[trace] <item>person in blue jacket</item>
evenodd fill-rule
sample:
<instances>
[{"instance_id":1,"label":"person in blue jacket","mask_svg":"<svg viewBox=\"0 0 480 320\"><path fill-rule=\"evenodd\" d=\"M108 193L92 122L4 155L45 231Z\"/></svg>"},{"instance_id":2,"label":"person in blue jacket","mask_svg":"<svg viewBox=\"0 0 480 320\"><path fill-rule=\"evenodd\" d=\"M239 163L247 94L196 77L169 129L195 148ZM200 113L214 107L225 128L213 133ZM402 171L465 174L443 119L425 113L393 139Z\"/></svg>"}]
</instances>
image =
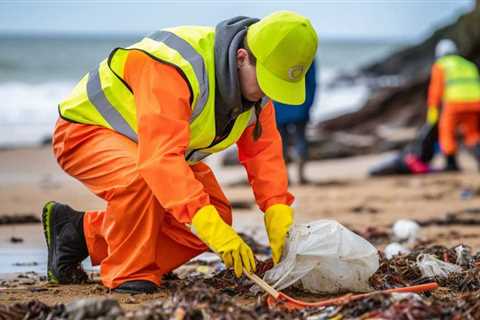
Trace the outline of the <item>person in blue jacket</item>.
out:
<instances>
[{"instance_id":1,"label":"person in blue jacket","mask_svg":"<svg viewBox=\"0 0 480 320\"><path fill-rule=\"evenodd\" d=\"M306 126L310 119L310 110L314 102L317 87L316 64L315 59L306 75L306 101L301 105L296 106L292 105L287 105L274 101L274 105L275 109L277 126L279 132L282 138L284 158L287 163L291 160L289 153L289 146L293 144L295 149L298 162L298 180L300 184L308 184L309 182L305 175L305 166L308 159L308 143L306 137Z\"/></svg>"}]
</instances>

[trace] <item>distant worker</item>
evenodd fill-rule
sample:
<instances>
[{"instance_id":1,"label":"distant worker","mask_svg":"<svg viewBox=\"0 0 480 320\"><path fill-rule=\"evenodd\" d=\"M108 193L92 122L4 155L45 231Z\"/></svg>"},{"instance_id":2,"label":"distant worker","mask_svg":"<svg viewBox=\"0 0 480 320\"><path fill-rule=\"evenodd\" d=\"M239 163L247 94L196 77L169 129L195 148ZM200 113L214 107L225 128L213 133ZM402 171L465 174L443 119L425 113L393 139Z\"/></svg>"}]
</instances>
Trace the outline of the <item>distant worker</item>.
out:
<instances>
[{"instance_id":1,"label":"distant worker","mask_svg":"<svg viewBox=\"0 0 480 320\"><path fill-rule=\"evenodd\" d=\"M432 68L430 84L428 94L428 104L427 121L431 124L439 123L439 140L441 149L446 159L445 171L456 171L460 170L456 159L457 149L456 135L458 130L462 132L465 145L474 156L480 169L480 80L477 67L471 62L460 56L454 42L449 39L443 39L437 44L435 55L437 60Z\"/></svg>"},{"instance_id":2,"label":"distant worker","mask_svg":"<svg viewBox=\"0 0 480 320\"><path fill-rule=\"evenodd\" d=\"M211 170L202 160L237 143L240 161L246 169L259 208L264 212L265 226L270 242L274 264L280 261L287 233L293 221L293 211L290 206L294 198L288 191L287 174L282 155L280 135L276 129L273 104L268 98L288 104L302 104L305 100L305 75L316 53L317 35L308 19L293 12L280 11L261 19L238 17L221 22L216 27L184 26L161 30L126 48L117 48L77 84L70 96L59 105L60 116L53 136L53 150L60 166L106 202L105 210L80 212L52 200L45 205L42 218L48 247L48 280L59 283L79 283L87 278L79 263L89 255L94 265L99 265L103 285L122 293L148 293L156 291L163 275L209 249L218 254L228 268L232 266L237 277L256 269L253 252L232 227L231 207Z\"/></svg>"},{"instance_id":3,"label":"distant worker","mask_svg":"<svg viewBox=\"0 0 480 320\"><path fill-rule=\"evenodd\" d=\"M295 157L297 158L298 180L299 184L304 185L310 183L309 179L305 176L305 167L309 157L308 142L306 138L306 127L310 119L310 111L314 102L317 87L316 64L314 60L306 75L305 83L306 87L306 98L304 103L300 105L288 105L275 101L274 102L276 117L277 127L282 138L284 158L287 163L291 161L292 157L289 153L289 147L293 144L296 152Z\"/></svg>"}]
</instances>

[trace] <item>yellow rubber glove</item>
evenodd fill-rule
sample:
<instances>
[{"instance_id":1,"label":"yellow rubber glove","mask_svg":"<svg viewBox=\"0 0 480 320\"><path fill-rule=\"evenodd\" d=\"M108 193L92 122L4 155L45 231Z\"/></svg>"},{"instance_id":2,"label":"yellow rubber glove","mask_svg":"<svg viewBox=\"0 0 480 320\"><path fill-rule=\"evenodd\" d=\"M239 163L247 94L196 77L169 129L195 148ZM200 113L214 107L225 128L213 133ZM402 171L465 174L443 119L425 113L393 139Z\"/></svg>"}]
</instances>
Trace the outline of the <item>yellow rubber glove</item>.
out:
<instances>
[{"instance_id":1,"label":"yellow rubber glove","mask_svg":"<svg viewBox=\"0 0 480 320\"><path fill-rule=\"evenodd\" d=\"M212 250L221 257L226 267L228 268L233 266L236 277L241 277L244 268L249 273L255 272L256 268L254 256L251 249L240 237L233 228L224 222L213 205L207 205L200 209L194 216L192 222L192 231Z\"/></svg>"},{"instance_id":2,"label":"yellow rubber glove","mask_svg":"<svg viewBox=\"0 0 480 320\"><path fill-rule=\"evenodd\" d=\"M276 264L280 261L285 243L287 233L289 230L293 222L293 211L291 207L283 204L277 204L269 207L266 211L264 217L265 224L270 243L271 248L272 252L272 256L274 264Z\"/></svg>"},{"instance_id":3,"label":"yellow rubber glove","mask_svg":"<svg viewBox=\"0 0 480 320\"><path fill-rule=\"evenodd\" d=\"M437 123L438 121L439 116L439 112L438 108L434 106L430 106L429 108L428 106L427 116L427 120L428 124L433 125Z\"/></svg>"}]
</instances>

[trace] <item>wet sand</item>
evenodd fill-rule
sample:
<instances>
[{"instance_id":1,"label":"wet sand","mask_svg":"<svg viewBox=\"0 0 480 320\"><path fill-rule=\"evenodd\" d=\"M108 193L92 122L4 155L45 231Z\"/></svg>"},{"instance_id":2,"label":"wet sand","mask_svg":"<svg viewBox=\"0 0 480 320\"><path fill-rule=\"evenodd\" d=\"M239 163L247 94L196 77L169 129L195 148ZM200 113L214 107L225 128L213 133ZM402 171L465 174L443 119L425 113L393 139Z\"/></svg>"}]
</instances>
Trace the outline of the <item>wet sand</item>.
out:
<instances>
[{"instance_id":1,"label":"wet sand","mask_svg":"<svg viewBox=\"0 0 480 320\"><path fill-rule=\"evenodd\" d=\"M303 187L292 185L291 192L296 196L295 211L297 222L304 222L320 219L334 219L353 229L361 231L372 225L387 230L392 223L401 218L410 218L420 221L444 217L447 213L480 207L480 182L473 161L465 155L460 160L465 170L460 174L438 174L426 176L392 177L371 179L366 177L367 168L386 155L376 155L348 159L324 161L308 164L307 173L317 184ZM87 189L63 172L57 165L49 148L0 151L0 214L36 214L39 218L43 203L49 200L64 202L77 209L101 209L104 205L103 201L89 193ZM46 250L40 224L0 225L0 305L37 299L48 304L63 303L87 296L107 296L111 294L99 284L75 286L53 286L38 278L21 282L13 273L33 270L41 275L45 273ZM442 226L434 225L422 228L422 237L434 243L450 246L462 243L472 246L474 251L480 250L479 225L460 225ZM246 177L243 168L219 168L215 159L210 162L227 196L232 201L245 204L253 203L253 194L248 186L230 186ZM254 205L249 209L234 210L234 224L237 229L251 235L262 242L266 240L262 216ZM136 296L133 300L125 296L113 294L125 308L132 308L144 302L164 298L167 291L151 296ZM11 243L12 237L23 239L23 242ZM295 176L291 167L291 176ZM476 214L467 214L474 218Z\"/></svg>"}]
</instances>

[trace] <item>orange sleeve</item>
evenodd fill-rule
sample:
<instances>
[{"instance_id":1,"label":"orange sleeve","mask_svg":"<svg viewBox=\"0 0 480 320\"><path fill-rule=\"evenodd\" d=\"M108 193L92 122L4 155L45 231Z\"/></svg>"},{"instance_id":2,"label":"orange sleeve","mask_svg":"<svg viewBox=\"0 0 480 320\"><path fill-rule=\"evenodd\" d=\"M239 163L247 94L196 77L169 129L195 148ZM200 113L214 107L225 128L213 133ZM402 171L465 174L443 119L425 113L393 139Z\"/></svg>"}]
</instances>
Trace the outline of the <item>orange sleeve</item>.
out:
<instances>
[{"instance_id":1,"label":"orange sleeve","mask_svg":"<svg viewBox=\"0 0 480 320\"><path fill-rule=\"evenodd\" d=\"M184 157L189 141L190 134L189 127L189 121L191 113L190 102L190 90L184 79L174 67L156 61L140 51L130 51L125 68L125 80L134 93L137 110L138 142L138 170L162 206L181 223L189 223L198 209L209 204L210 200L201 182L196 179L190 167Z\"/></svg>"},{"instance_id":2,"label":"orange sleeve","mask_svg":"<svg viewBox=\"0 0 480 320\"><path fill-rule=\"evenodd\" d=\"M294 198L288 191L288 178L285 163L283 159L281 137L276 127L273 103L270 101L264 108L260 114L260 120L262 127L262 134L258 140L254 141L253 136L253 132L255 125L250 126L246 129L237 143L240 161L247 171L249 181L254 193L258 205L262 211L266 211L271 205L278 204L284 204L289 205L293 202Z\"/></svg>"},{"instance_id":3,"label":"orange sleeve","mask_svg":"<svg viewBox=\"0 0 480 320\"><path fill-rule=\"evenodd\" d=\"M428 107L432 107L439 108L442 100L444 87L444 74L442 69L439 64L435 63L432 68L430 83L428 91L428 101L427 103Z\"/></svg>"}]
</instances>

